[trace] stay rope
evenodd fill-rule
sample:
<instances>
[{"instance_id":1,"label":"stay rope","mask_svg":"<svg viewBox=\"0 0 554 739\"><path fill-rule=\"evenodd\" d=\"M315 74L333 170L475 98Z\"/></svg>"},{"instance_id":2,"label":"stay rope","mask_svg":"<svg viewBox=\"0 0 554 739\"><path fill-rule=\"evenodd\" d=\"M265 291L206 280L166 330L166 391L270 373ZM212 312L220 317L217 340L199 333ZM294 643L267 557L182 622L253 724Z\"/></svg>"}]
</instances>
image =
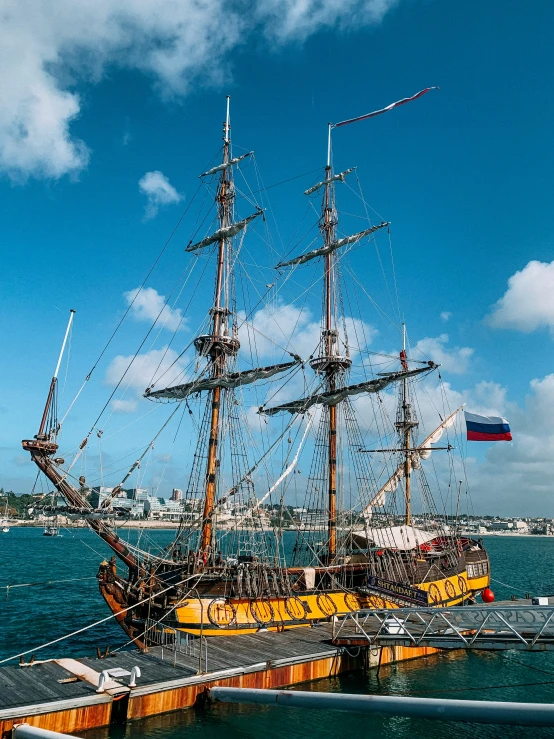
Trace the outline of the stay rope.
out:
<instances>
[{"instance_id":1,"label":"stay rope","mask_svg":"<svg viewBox=\"0 0 554 739\"><path fill-rule=\"evenodd\" d=\"M191 200L185 208L165 243L145 277L129 305L107 341L66 412L63 417L60 426L62 425L70 411L98 365L127 317L131 311L138 297L154 270L158 264L181 224L185 216L192 205L202 186L201 183L196 190ZM94 423L93 429L106 408L107 404L105 405L99 417Z\"/></svg>"},{"instance_id":2,"label":"stay rope","mask_svg":"<svg viewBox=\"0 0 554 739\"><path fill-rule=\"evenodd\" d=\"M27 655L31 653L35 653L43 649L68 639L72 637L85 632L97 626L132 610L141 605L186 582L199 575L192 575L179 582L172 584L164 589L155 593L128 607L84 627L33 648L0 660L0 665L10 661Z\"/></svg>"},{"instance_id":3,"label":"stay rope","mask_svg":"<svg viewBox=\"0 0 554 739\"><path fill-rule=\"evenodd\" d=\"M18 588L31 587L35 587L49 585L53 584L73 582L89 580L96 579L96 575L87 577L64 579L43 581L39 582L21 583L5 585L1 585L0 588L6 589L6 600L8 600L9 592L14 589Z\"/></svg>"}]
</instances>

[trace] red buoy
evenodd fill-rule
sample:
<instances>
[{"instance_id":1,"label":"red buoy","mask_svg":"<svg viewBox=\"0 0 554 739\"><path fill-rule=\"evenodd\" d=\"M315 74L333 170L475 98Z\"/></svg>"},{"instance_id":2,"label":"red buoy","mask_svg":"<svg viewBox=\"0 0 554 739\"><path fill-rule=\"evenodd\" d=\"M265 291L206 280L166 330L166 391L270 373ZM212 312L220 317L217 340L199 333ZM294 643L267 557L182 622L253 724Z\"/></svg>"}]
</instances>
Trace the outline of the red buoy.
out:
<instances>
[{"instance_id":1,"label":"red buoy","mask_svg":"<svg viewBox=\"0 0 554 739\"><path fill-rule=\"evenodd\" d=\"M494 602L495 597L493 592L487 587L482 591L481 596L482 600L486 603L490 603Z\"/></svg>"}]
</instances>

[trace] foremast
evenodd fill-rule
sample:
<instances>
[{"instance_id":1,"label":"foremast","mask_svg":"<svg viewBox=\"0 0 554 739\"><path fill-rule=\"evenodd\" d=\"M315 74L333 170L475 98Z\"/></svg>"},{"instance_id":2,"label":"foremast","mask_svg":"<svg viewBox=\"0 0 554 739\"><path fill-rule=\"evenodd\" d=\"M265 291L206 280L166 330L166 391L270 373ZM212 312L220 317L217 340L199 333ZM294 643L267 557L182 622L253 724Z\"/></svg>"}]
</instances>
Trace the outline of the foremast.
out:
<instances>
[{"instance_id":1,"label":"foremast","mask_svg":"<svg viewBox=\"0 0 554 739\"><path fill-rule=\"evenodd\" d=\"M221 378L225 373L228 357L236 354L240 345L237 337L228 335L228 285L224 285L224 275L229 254L227 237L223 235L218 244L214 301L212 309L212 335L198 337L195 344L200 353L208 356L211 363L211 375L213 379ZM200 554L206 561L212 551L213 524L212 520L216 498L217 472L219 458L221 386L216 386L210 392L211 412L202 525L200 541ZM228 166L230 159L230 97L227 95L227 109L223 132L223 159L216 199L220 230L227 229L232 222L235 195L232 168Z\"/></svg>"}]
</instances>

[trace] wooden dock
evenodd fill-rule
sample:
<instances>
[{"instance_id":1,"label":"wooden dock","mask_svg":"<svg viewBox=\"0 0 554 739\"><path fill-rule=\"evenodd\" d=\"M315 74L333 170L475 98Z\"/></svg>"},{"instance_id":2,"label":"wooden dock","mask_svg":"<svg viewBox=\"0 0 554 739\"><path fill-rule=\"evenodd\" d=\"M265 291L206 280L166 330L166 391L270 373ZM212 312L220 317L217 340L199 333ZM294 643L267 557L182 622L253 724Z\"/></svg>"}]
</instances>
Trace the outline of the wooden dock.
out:
<instances>
[{"instance_id":1,"label":"wooden dock","mask_svg":"<svg viewBox=\"0 0 554 739\"><path fill-rule=\"evenodd\" d=\"M0 668L0 738L8 739L14 724L24 723L59 732L72 733L183 709L194 705L199 694L216 685L255 688L274 688L290 686L359 669L421 657L439 651L429 647L411 648L399 646L373 650L350 649L332 644L332 624L323 624L312 628L301 628L280 632L261 632L250 635L208 638L205 643L195 640L178 650L159 646L146 653L135 651L118 652L105 658L53 659L24 666L14 665ZM134 666L141 670L136 687L129 688L129 677L110 677L101 693L96 692L102 671L120 669L130 673Z\"/></svg>"}]
</instances>

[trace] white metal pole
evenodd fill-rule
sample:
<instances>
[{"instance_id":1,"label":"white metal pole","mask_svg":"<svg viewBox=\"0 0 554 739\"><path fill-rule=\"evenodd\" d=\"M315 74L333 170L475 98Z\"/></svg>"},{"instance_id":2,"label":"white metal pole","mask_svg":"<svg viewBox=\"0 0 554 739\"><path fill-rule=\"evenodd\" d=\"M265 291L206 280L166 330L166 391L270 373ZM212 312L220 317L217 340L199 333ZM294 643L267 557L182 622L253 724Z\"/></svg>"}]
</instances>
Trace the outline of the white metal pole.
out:
<instances>
[{"instance_id":1,"label":"white metal pole","mask_svg":"<svg viewBox=\"0 0 554 739\"><path fill-rule=\"evenodd\" d=\"M227 104L226 117L225 138L227 144L229 141L229 137L230 115L230 97L231 96L227 95Z\"/></svg>"},{"instance_id":2,"label":"white metal pole","mask_svg":"<svg viewBox=\"0 0 554 739\"><path fill-rule=\"evenodd\" d=\"M75 739L74 736L44 729L23 723L24 724L14 724L12 731L12 739Z\"/></svg>"},{"instance_id":3,"label":"white metal pole","mask_svg":"<svg viewBox=\"0 0 554 739\"><path fill-rule=\"evenodd\" d=\"M299 691L233 688L220 686L209 689L210 698L218 701L316 709L350 711L395 716L402 716L452 721L529 726L554 726L554 704L529 703L421 698L398 696L360 695Z\"/></svg>"},{"instance_id":4,"label":"white metal pole","mask_svg":"<svg viewBox=\"0 0 554 739\"><path fill-rule=\"evenodd\" d=\"M56 367L55 372L53 377L57 379L58 374L65 348L69 333L72 323L75 312L75 309L70 309L70 315L64 338Z\"/></svg>"}]
</instances>

